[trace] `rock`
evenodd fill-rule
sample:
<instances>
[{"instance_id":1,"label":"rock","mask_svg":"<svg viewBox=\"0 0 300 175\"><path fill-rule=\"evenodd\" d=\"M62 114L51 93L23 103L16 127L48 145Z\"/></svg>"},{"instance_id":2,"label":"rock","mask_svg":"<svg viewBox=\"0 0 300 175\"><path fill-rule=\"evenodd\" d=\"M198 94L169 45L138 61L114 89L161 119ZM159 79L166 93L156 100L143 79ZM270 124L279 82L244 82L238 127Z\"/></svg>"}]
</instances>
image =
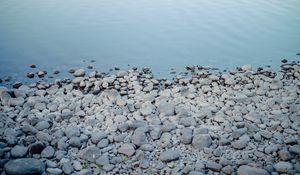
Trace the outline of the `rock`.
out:
<instances>
[{"instance_id":1,"label":"rock","mask_svg":"<svg viewBox=\"0 0 300 175\"><path fill-rule=\"evenodd\" d=\"M245 148L250 140L249 136L248 135L244 135L240 137L239 140L233 142L232 145L235 149L241 149Z\"/></svg>"},{"instance_id":2,"label":"rock","mask_svg":"<svg viewBox=\"0 0 300 175\"><path fill-rule=\"evenodd\" d=\"M207 169L213 170L214 171L218 171L218 172L222 169L222 165L219 164L215 162L211 161L207 161L205 165Z\"/></svg>"},{"instance_id":3,"label":"rock","mask_svg":"<svg viewBox=\"0 0 300 175\"><path fill-rule=\"evenodd\" d=\"M240 175L269 175L269 174L266 170L259 168L252 167L245 165L243 165L239 167L237 171L237 174Z\"/></svg>"},{"instance_id":4,"label":"rock","mask_svg":"<svg viewBox=\"0 0 300 175\"><path fill-rule=\"evenodd\" d=\"M196 171L190 171L188 175L204 175L202 172Z\"/></svg>"},{"instance_id":5,"label":"rock","mask_svg":"<svg viewBox=\"0 0 300 175\"><path fill-rule=\"evenodd\" d=\"M8 101L8 103L12 106L23 106L23 105L25 101L23 97L19 97L17 98L10 98Z\"/></svg>"},{"instance_id":6,"label":"rock","mask_svg":"<svg viewBox=\"0 0 300 175\"><path fill-rule=\"evenodd\" d=\"M282 173L286 173L290 172L293 168L293 165L292 164L288 162L281 161L277 163L274 165L274 168L277 172Z\"/></svg>"},{"instance_id":7,"label":"rock","mask_svg":"<svg viewBox=\"0 0 300 175\"><path fill-rule=\"evenodd\" d=\"M50 125L47 121L42 121L38 122L35 126L35 128L38 130L42 130L47 129L51 126Z\"/></svg>"},{"instance_id":8,"label":"rock","mask_svg":"<svg viewBox=\"0 0 300 175\"><path fill-rule=\"evenodd\" d=\"M66 174L71 174L74 170L73 166L72 166L71 162L66 162L68 163L64 163L62 167L63 172Z\"/></svg>"},{"instance_id":9,"label":"rock","mask_svg":"<svg viewBox=\"0 0 300 175\"><path fill-rule=\"evenodd\" d=\"M131 144L126 143L122 145L118 150L118 152L126 155L130 157L131 156L135 153L135 149L134 148Z\"/></svg>"},{"instance_id":10,"label":"rock","mask_svg":"<svg viewBox=\"0 0 300 175\"><path fill-rule=\"evenodd\" d=\"M128 75L128 73L126 71L122 70L121 70L117 72L117 77L123 77Z\"/></svg>"},{"instance_id":11,"label":"rock","mask_svg":"<svg viewBox=\"0 0 300 175\"><path fill-rule=\"evenodd\" d=\"M170 162L176 160L178 160L180 156L180 152L177 150L169 150L162 152L160 155L160 160L164 162Z\"/></svg>"},{"instance_id":12,"label":"rock","mask_svg":"<svg viewBox=\"0 0 300 175\"><path fill-rule=\"evenodd\" d=\"M289 150L291 153L300 155L300 145L292 145L294 146L290 146Z\"/></svg>"},{"instance_id":13,"label":"rock","mask_svg":"<svg viewBox=\"0 0 300 175\"><path fill-rule=\"evenodd\" d=\"M109 140L107 139L103 139L99 141L97 145L97 147L102 148L104 148L108 146L109 144Z\"/></svg>"},{"instance_id":14,"label":"rock","mask_svg":"<svg viewBox=\"0 0 300 175\"><path fill-rule=\"evenodd\" d=\"M47 173L55 175L59 175L62 174L63 171L61 169L57 168L47 168L46 171Z\"/></svg>"},{"instance_id":15,"label":"rock","mask_svg":"<svg viewBox=\"0 0 300 175\"><path fill-rule=\"evenodd\" d=\"M160 102L158 106L158 109L159 113L166 116L170 116L175 114L175 107L173 103L169 102Z\"/></svg>"},{"instance_id":16,"label":"rock","mask_svg":"<svg viewBox=\"0 0 300 175\"><path fill-rule=\"evenodd\" d=\"M80 148L82 146L81 139L78 137L71 137L69 141L70 146L76 147Z\"/></svg>"},{"instance_id":17,"label":"rock","mask_svg":"<svg viewBox=\"0 0 300 175\"><path fill-rule=\"evenodd\" d=\"M31 158L20 158L22 159L18 159L12 160L5 164L4 168L6 173L9 175L22 175L37 174L41 174L44 172L45 168L45 167L44 163L37 159Z\"/></svg>"},{"instance_id":18,"label":"rock","mask_svg":"<svg viewBox=\"0 0 300 175\"><path fill-rule=\"evenodd\" d=\"M105 138L107 138L107 134L103 131L97 131L99 132L95 132L91 134L91 139L92 143L96 144L101 140Z\"/></svg>"},{"instance_id":19,"label":"rock","mask_svg":"<svg viewBox=\"0 0 300 175\"><path fill-rule=\"evenodd\" d=\"M101 156L96 160L96 164L99 165L104 166L109 164L110 163L109 158L107 155L103 155Z\"/></svg>"},{"instance_id":20,"label":"rock","mask_svg":"<svg viewBox=\"0 0 300 175\"><path fill-rule=\"evenodd\" d=\"M38 71L37 74L39 78L43 78L47 73L46 71L40 70L42 71Z\"/></svg>"},{"instance_id":21,"label":"rock","mask_svg":"<svg viewBox=\"0 0 300 175\"><path fill-rule=\"evenodd\" d=\"M79 137L80 135L80 128L76 126L70 126L66 128L65 132L66 136L70 139L72 137Z\"/></svg>"},{"instance_id":22,"label":"rock","mask_svg":"<svg viewBox=\"0 0 300 175\"><path fill-rule=\"evenodd\" d=\"M290 155L289 151L285 150L280 150L279 152L278 150L278 155L281 160L285 161L290 159L291 157L291 153Z\"/></svg>"},{"instance_id":23,"label":"rock","mask_svg":"<svg viewBox=\"0 0 300 175\"><path fill-rule=\"evenodd\" d=\"M20 158L25 156L27 154L28 150L28 148L23 146L15 145L17 146L14 146L11 150L11 155L16 158Z\"/></svg>"},{"instance_id":24,"label":"rock","mask_svg":"<svg viewBox=\"0 0 300 175\"><path fill-rule=\"evenodd\" d=\"M53 147L51 146L47 146L46 149L45 147L41 153L41 157L44 158L52 158L54 155L55 151Z\"/></svg>"},{"instance_id":25,"label":"rock","mask_svg":"<svg viewBox=\"0 0 300 175\"><path fill-rule=\"evenodd\" d=\"M88 147L84 149L79 151L78 156L82 159L92 162L96 162L94 161L101 156L101 150L98 148L94 146L88 146Z\"/></svg>"},{"instance_id":26,"label":"rock","mask_svg":"<svg viewBox=\"0 0 300 175\"><path fill-rule=\"evenodd\" d=\"M83 69L79 69L77 70L72 74L76 77L83 77L85 75L85 71Z\"/></svg>"},{"instance_id":27,"label":"rock","mask_svg":"<svg viewBox=\"0 0 300 175\"><path fill-rule=\"evenodd\" d=\"M180 138L180 141L185 144L190 144L192 142L193 134L193 129L189 128L184 128L181 130L181 134L182 134Z\"/></svg>"},{"instance_id":28,"label":"rock","mask_svg":"<svg viewBox=\"0 0 300 175\"><path fill-rule=\"evenodd\" d=\"M146 134L143 132L135 131L131 138L131 142L137 146L140 146L147 143L147 141Z\"/></svg>"},{"instance_id":29,"label":"rock","mask_svg":"<svg viewBox=\"0 0 300 175\"><path fill-rule=\"evenodd\" d=\"M40 154L42 152L45 147L45 145L41 142L38 142L34 143L29 146L29 152L32 154Z\"/></svg>"},{"instance_id":30,"label":"rock","mask_svg":"<svg viewBox=\"0 0 300 175\"><path fill-rule=\"evenodd\" d=\"M199 150L203 150L205 147L209 147L211 145L212 141L212 140L209 134L197 134L199 135L195 135L192 142L192 146L195 148Z\"/></svg>"},{"instance_id":31,"label":"rock","mask_svg":"<svg viewBox=\"0 0 300 175\"><path fill-rule=\"evenodd\" d=\"M76 160L73 161L73 166L76 171L78 171L82 170L83 167L82 166L80 162Z\"/></svg>"},{"instance_id":32,"label":"rock","mask_svg":"<svg viewBox=\"0 0 300 175\"><path fill-rule=\"evenodd\" d=\"M23 85L21 82L16 82L13 84L13 88L17 89Z\"/></svg>"},{"instance_id":33,"label":"rock","mask_svg":"<svg viewBox=\"0 0 300 175\"><path fill-rule=\"evenodd\" d=\"M29 72L28 74L27 72L27 77L30 78L34 78L35 74L33 72Z\"/></svg>"},{"instance_id":34,"label":"rock","mask_svg":"<svg viewBox=\"0 0 300 175\"><path fill-rule=\"evenodd\" d=\"M245 65L244 65L240 68L244 71L251 71L252 70L252 66L249 64Z\"/></svg>"},{"instance_id":35,"label":"rock","mask_svg":"<svg viewBox=\"0 0 300 175\"><path fill-rule=\"evenodd\" d=\"M32 64L28 67L32 68L36 68L36 65L34 64Z\"/></svg>"}]
</instances>

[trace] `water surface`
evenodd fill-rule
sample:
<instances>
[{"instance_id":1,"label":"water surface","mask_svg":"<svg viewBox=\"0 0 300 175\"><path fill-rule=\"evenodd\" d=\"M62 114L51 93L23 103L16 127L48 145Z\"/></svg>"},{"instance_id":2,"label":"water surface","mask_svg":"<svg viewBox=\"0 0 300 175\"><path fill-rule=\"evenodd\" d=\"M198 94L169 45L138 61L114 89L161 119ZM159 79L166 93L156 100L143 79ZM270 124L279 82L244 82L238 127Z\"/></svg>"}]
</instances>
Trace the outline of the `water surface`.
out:
<instances>
[{"instance_id":1,"label":"water surface","mask_svg":"<svg viewBox=\"0 0 300 175\"><path fill-rule=\"evenodd\" d=\"M91 0L87 1L77 0L0 0L0 78L10 75L18 79L23 79L26 72L30 71L29 64L36 64L38 68L45 69L50 72L57 69L67 73L68 68L87 67L88 60L95 59L94 68L101 71L106 71L110 68L116 66L127 69L127 65L143 67L147 66L164 77L172 67L179 71L187 64L205 65L213 67L228 68L250 63L255 66L270 65L277 68L282 58L297 59L296 53L300 52L300 0L294 0L181 0Z\"/></svg>"}]
</instances>

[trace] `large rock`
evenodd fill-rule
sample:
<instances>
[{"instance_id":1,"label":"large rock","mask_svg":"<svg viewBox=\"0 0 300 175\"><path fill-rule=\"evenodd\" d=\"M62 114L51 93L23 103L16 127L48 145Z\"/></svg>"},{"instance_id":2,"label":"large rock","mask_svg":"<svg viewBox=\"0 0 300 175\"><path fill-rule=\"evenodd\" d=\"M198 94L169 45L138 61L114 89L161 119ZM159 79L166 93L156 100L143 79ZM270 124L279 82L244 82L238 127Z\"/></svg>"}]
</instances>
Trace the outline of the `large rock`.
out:
<instances>
[{"instance_id":1,"label":"large rock","mask_svg":"<svg viewBox=\"0 0 300 175\"><path fill-rule=\"evenodd\" d=\"M192 142L192 146L197 149L200 150L204 149L205 147L209 147L211 145L212 141L212 140L209 134L197 134L199 135L195 135Z\"/></svg>"},{"instance_id":2,"label":"large rock","mask_svg":"<svg viewBox=\"0 0 300 175\"><path fill-rule=\"evenodd\" d=\"M245 165L243 165L239 167L237 173L239 175L269 175L269 174L266 170L259 168L252 167Z\"/></svg>"},{"instance_id":3,"label":"large rock","mask_svg":"<svg viewBox=\"0 0 300 175\"><path fill-rule=\"evenodd\" d=\"M91 162L95 162L95 160L101 156L101 151L98 147L92 146L90 146L82 150L78 153L78 156L82 159L87 160Z\"/></svg>"},{"instance_id":4,"label":"large rock","mask_svg":"<svg viewBox=\"0 0 300 175\"><path fill-rule=\"evenodd\" d=\"M9 175L39 175L43 173L45 169L45 166L43 162L37 159L29 158L24 158L20 159L12 160L5 164L4 168L6 173Z\"/></svg>"},{"instance_id":5,"label":"large rock","mask_svg":"<svg viewBox=\"0 0 300 175\"><path fill-rule=\"evenodd\" d=\"M177 150L169 150L162 152L160 155L160 160L164 162L170 162L176 160L178 160L180 156L180 152Z\"/></svg>"},{"instance_id":6,"label":"large rock","mask_svg":"<svg viewBox=\"0 0 300 175\"><path fill-rule=\"evenodd\" d=\"M293 165L292 164L288 162L281 161L277 163L274 165L274 168L277 172L282 173L287 173L293 169Z\"/></svg>"}]
</instances>

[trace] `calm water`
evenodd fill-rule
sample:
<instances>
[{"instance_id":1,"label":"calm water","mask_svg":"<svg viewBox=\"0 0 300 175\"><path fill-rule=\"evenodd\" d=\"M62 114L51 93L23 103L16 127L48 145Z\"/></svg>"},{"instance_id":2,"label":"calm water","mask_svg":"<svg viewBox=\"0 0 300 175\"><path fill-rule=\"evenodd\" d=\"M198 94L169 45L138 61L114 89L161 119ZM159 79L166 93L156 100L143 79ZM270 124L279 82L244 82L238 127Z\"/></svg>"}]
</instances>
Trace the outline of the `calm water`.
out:
<instances>
[{"instance_id":1,"label":"calm water","mask_svg":"<svg viewBox=\"0 0 300 175\"><path fill-rule=\"evenodd\" d=\"M180 0L91 0L87 1L77 0L0 0L0 78L10 75L18 79L23 79L25 73L29 71L28 65L34 63L40 68L51 72L58 69L65 73L69 68L86 67L89 63L82 60L97 60L93 64L95 68L101 71L106 71L110 68L116 66L126 69L128 64L135 66L147 66L164 77L172 67L180 71L186 65L190 64L205 65L222 68L231 68L248 63L258 66L270 65L278 68L281 59L286 57L292 60L300 59L295 54L300 52L300 0Z\"/></svg>"}]
</instances>

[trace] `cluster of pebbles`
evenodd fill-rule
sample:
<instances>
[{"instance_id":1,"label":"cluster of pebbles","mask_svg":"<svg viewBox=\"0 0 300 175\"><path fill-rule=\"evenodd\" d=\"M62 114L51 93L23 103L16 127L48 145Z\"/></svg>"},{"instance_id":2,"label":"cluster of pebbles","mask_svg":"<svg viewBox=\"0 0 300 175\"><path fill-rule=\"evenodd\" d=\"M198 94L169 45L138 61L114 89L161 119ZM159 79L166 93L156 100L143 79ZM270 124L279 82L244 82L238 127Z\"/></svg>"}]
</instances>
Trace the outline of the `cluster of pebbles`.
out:
<instances>
[{"instance_id":1,"label":"cluster of pebbles","mask_svg":"<svg viewBox=\"0 0 300 175\"><path fill-rule=\"evenodd\" d=\"M98 174L182 174L192 175L213 174L262 175L273 174L300 174L300 65L296 63L286 63L281 66L281 70L275 72L268 68L260 68L256 71L252 71L251 65L246 65L233 71L223 72L214 72L204 67L188 66L192 76L176 76L175 80L159 79L154 79L151 71L147 68L140 70L134 68L127 71L119 70L115 75L104 75L94 71L87 76L85 70L81 69L73 71L74 79L56 80L52 83L43 82L26 85L20 83L12 89L0 87L0 167L1 175L50 174L58 175L77 174L83 175Z\"/></svg>"}]
</instances>

